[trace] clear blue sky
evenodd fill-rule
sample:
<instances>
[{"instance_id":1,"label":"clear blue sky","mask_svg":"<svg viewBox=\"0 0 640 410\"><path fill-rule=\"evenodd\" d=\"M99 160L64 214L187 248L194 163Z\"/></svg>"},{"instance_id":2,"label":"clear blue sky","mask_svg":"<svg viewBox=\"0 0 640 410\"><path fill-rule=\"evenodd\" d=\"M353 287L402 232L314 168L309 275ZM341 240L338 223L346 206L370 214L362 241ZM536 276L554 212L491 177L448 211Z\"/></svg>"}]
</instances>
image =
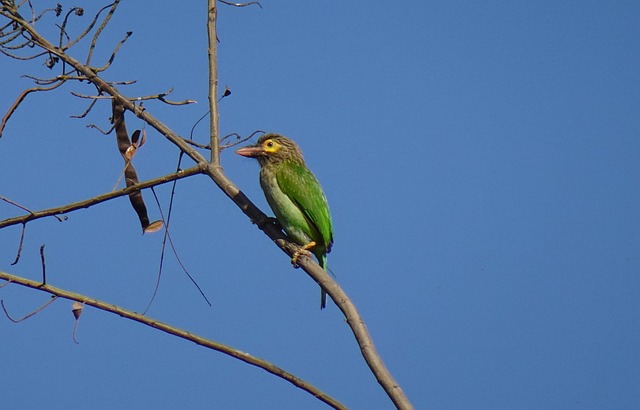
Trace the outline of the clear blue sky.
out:
<instances>
[{"instance_id":1,"label":"clear blue sky","mask_svg":"<svg viewBox=\"0 0 640 410\"><path fill-rule=\"evenodd\" d=\"M297 140L326 191L334 218L335 244L328 261L339 282L359 308L385 362L418 409L640 409L640 50L640 3L633 1L462 2L458 1L369 2L263 1L264 9L220 7L220 86L229 85L233 94L221 103L222 132L247 134L257 129L283 133ZM271 361L315 385L354 409L389 409L391 404L370 374L339 311L331 301L325 312L318 309L318 286L300 270L292 270L288 260L206 177L198 177L179 183L171 230L182 260L214 304L210 309L168 254L159 293L148 315ZM0 318L2 406L6 408L323 409L323 404L279 379L227 357L100 311L86 308L78 328L79 345L72 343L70 302L60 301L19 326ZM37 211L112 190L123 167L113 138L84 127L91 122L108 128L109 103L101 103L86 120L70 120L87 106L67 92L93 92L87 85L74 85L55 93L29 96L0 138L0 194ZM32 278L40 277L39 246L46 243L48 282L138 311L146 307L156 279L162 234L143 236L127 198L71 214L64 224L52 218L29 223L21 263L11 267L20 234L19 226L0 230L0 269ZM174 86L173 99L197 99L199 103L185 108L146 103L147 109L184 137L207 108L205 2L124 2L105 35L96 65L100 65L127 30L134 32L105 76L109 81L139 80L125 92L132 96L158 93ZM150 129L147 144L134 160L142 180L163 175L175 169L176 149ZM226 173L263 210L269 212L257 182L258 165L227 150L221 154ZM50 75L39 61L22 66L1 58L0 107L3 113L27 82L20 74ZM0 294L13 316L24 315L47 300L47 295L7 285ZM0 202L0 220L23 213ZM144 192L153 220L159 217L149 191ZM195 139L206 141L205 124L197 127ZM168 187L157 189L166 208ZM130 131L143 125L130 116Z\"/></svg>"}]
</instances>

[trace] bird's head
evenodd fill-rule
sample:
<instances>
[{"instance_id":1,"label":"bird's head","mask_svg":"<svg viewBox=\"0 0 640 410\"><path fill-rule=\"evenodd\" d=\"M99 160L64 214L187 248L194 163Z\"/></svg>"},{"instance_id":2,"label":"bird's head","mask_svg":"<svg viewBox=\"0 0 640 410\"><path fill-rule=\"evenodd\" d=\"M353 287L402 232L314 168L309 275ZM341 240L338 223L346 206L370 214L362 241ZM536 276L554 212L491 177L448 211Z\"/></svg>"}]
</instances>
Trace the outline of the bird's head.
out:
<instances>
[{"instance_id":1,"label":"bird's head","mask_svg":"<svg viewBox=\"0 0 640 410\"><path fill-rule=\"evenodd\" d=\"M256 158L262 166L266 164L273 164L285 161L292 161L304 163L302 152L296 143L290 139L281 135L273 133L269 133L260 137L255 145L247 146L236 150L237 154L242 156Z\"/></svg>"}]
</instances>

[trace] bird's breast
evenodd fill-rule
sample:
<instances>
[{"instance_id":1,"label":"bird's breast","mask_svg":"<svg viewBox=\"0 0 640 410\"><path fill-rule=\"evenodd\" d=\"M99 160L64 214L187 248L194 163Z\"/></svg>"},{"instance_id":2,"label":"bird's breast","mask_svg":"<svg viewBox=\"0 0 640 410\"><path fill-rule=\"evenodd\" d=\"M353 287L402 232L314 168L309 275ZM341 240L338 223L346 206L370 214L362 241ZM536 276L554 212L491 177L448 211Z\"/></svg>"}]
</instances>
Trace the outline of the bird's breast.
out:
<instances>
[{"instance_id":1,"label":"bird's breast","mask_svg":"<svg viewBox=\"0 0 640 410\"><path fill-rule=\"evenodd\" d=\"M267 202L274 213L278 221L286 233L293 241L302 246L312 241L314 227L309 222L302 211L292 199L281 190L274 173L261 171L260 176L260 183L265 195Z\"/></svg>"}]
</instances>

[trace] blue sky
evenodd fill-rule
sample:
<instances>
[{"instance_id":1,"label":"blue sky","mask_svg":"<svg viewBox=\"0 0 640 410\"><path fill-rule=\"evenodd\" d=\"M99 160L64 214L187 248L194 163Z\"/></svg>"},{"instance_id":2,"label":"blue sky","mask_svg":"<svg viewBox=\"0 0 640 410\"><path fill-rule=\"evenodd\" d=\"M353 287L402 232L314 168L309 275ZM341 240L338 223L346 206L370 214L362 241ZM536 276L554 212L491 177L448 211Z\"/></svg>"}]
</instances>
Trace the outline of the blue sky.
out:
<instances>
[{"instance_id":1,"label":"blue sky","mask_svg":"<svg viewBox=\"0 0 640 410\"><path fill-rule=\"evenodd\" d=\"M298 141L310 166L325 188L334 220L335 242L328 264L362 313L382 357L417 408L450 409L637 409L640 405L640 258L640 51L640 4L632 1L498 2L305 2L264 0L262 9L221 7L219 15L220 85L233 91L220 105L222 133L248 134L258 129L282 133ZM317 285L298 269L204 176L179 183L172 222L172 235L181 258L214 305L209 308L169 254L159 292L148 315L269 360L321 388L353 409L386 409L392 406L369 372L335 304L320 312ZM326 408L321 403L283 381L220 354L94 309L85 310L78 328L79 345L73 344L70 302L59 301L19 326L1 319L3 404L11 408L161 408ZM31 95L14 116L0 141L0 194L37 211L112 190L123 167L113 138L84 127L91 122L108 128L109 103L98 105L88 119L70 120L87 106L67 92L93 92L87 85L72 85L52 94ZM46 243L48 282L140 312L147 305L156 277L162 235L140 235L138 221L125 198L69 215L63 224L52 218L29 223L20 264L11 267L21 230L15 226L0 231L1 270L32 278L40 277L39 246ZM99 66L126 31L134 31L105 77L113 81L138 79L125 93L132 96L158 93L174 86L173 99L196 99L199 104L173 108L150 102L147 109L184 137L207 107L205 4L154 2L152 7L124 1L105 35L95 64ZM147 143L134 159L141 180L167 174L176 167L176 150L150 129ZM227 150L221 154L225 173L264 211L270 213L258 184L258 165ZM23 88L31 86L20 74L50 75L38 60L26 66L1 58L0 107L3 112ZM24 315L46 301L47 295L7 285L0 294L13 316ZM23 213L0 202L0 219ZM149 191L144 193L153 220L160 217ZM205 124L196 128L195 139L206 142ZM157 190L166 209L169 187ZM144 125L130 116L129 131ZM81 60L86 46L74 52Z\"/></svg>"}]
</instances>

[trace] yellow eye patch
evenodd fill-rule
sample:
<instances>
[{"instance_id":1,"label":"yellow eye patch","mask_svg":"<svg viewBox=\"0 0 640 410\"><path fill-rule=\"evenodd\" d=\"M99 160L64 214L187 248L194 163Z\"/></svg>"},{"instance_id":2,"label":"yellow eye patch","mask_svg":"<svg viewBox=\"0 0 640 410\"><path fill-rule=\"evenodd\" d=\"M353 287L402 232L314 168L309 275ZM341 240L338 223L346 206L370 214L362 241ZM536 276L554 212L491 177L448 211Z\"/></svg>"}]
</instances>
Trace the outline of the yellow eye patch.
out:
<instances>
[{"instance_id":1,"label":"yellow eye patch","mask_svg":"<svg viewBox=\"0 0 640 410\"><path fill-rule=\"evenodd\" d=\"M266 139L262 144L262 146L265 151L266 152L270 153L274 153L281 149L282 147L281 145L272 139Z\"/></svg>"}]
</instances>

